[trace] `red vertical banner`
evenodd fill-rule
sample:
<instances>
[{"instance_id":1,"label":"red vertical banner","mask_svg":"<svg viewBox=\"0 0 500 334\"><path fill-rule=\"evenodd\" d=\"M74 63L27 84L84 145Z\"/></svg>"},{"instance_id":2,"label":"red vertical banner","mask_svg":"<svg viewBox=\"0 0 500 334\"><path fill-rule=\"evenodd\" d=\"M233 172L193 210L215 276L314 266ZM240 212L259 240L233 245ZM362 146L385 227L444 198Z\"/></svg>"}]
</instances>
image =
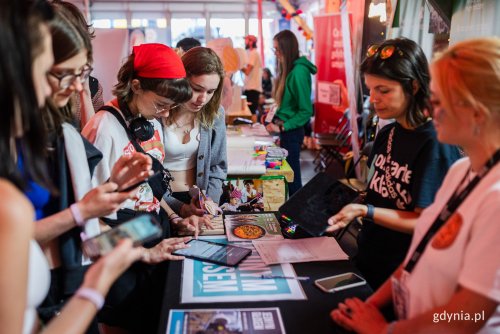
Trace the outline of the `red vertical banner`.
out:
<instances>
[{"instance_id":1,"label":"red vertical banner","mask_svg":"<svg viewBox=\"0 0 500 334\"><path fill-rule=\"evenodd\" d=\"M340 14L332 14L328 15L314 17L315 62L318 69L316 76L316 97L315 108L314 133L329 133L333 131L336 124L344 111L349 105L346 83L346 79L342 35L341 18Z\"/></svg>"}]
</instances>

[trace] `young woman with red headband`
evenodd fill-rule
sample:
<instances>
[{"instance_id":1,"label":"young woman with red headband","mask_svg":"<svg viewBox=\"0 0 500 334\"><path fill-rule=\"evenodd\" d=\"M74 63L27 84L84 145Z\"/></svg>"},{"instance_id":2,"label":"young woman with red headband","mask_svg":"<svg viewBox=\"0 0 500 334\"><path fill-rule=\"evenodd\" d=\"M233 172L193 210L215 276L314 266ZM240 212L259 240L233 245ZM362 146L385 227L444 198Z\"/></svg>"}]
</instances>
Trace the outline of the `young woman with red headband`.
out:
<instances>
[{"instance_id":1,"label":"young woman with red headband","mask_svg":"<svg viewBox=\"0 0 500 334\"><path fill-rule=\"evenodd\" d=\"M169 192L171 178L170 173L161 166L165 156L161 124L156 118L167 117L171 109L189 100L192 94L181 59L171 48L161 44L142 44L133 48L133 52L118 72L118 81L113 92L116 97L100 110L84 127L82 134L103 153L104 159L96 168L96 178L101 181L106 180L110 174L111 166L122 156L138 152L149 154L153 159L153 171L161 173L140 186L135 199L126 202L117 213L118 219L103 219L108 225L113 226L141 214L151 214L159 219L164 231L163 238L170 238L170 223L197 231L200 222L211 226L208 218L194 216L184 219L177 219L177 214L165 206L167 213L161 206L162 197ZM145 254L144 262L157 266L137 264L125 275L121 277L111 291L108 306L101 314L100 320L109 325L134 331L155 332L158 320L161 298L157 291L163 291L165 266L158 264L165 260L177 260L183 258L169 254L173 249L183 247L175 238L164 240ZM179 213L190 212L198 213L196 209L178 210ZM189 208L191 204L185 204L184 208Z\"/></svg>"}]
</instances>

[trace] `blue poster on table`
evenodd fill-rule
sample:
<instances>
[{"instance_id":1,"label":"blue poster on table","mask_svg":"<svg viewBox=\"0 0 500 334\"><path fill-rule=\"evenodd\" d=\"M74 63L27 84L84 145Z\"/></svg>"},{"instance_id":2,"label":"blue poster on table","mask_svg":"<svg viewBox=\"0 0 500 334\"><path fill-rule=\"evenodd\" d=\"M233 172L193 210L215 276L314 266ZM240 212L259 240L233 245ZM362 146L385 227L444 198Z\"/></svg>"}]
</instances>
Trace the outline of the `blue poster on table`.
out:
<instances>
[{"instance_id":1,"label":"blue poster on table","mask_svg":"<svg viewBox=\"0 0 500 334\"><path fill-rule=\"evenodd\" d=\"M266 265L261 258L251 243L239 243L240 246L252 249L252 254L236 267L228 267L206 262L188 259L184 260L182 282L181 303L200 303L242 301L301 300L306 298L299 282L293 279L263 279L262 275L296 276L291 264ZM202 238L214 242L227 243L227 238L220 236Z\"/></svg>"}]
</instances>

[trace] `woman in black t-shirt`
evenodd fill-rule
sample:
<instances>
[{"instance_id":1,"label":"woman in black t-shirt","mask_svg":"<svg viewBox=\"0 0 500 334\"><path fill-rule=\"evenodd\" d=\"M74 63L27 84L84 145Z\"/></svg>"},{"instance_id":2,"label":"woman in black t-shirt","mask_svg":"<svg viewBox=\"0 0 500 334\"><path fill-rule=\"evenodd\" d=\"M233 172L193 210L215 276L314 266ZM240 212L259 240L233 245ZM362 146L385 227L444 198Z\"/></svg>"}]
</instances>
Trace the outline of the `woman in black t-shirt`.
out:
<instances>
[{"instance_id":1,"label":"woman in black t-shirt","mask_svg":"<svg viewBox=\"0 0 500 334\"><path fill-rule=\"evenodd\" d=\"M381 45L371 46L361 66L366 85L370 92L370 101L380 119L392 119L396 121L384 127L378 134L368 161L369 169L367 193L365 204L350 204L329 219L329 232L344 227L357 217L363 217L363 227L358 237L358 253L356 257L356 264L373 289L378 288L392 273L402 261L408 249L416 220L422 210L433 202L435 194L451 164L461 156L456 147L438 143L436 136L436 131L428 116L431 109L429 87L430 80L427 60L421 48L414 42L408 39L402 38L384 41Z\"/></svg>"}]
</instances>

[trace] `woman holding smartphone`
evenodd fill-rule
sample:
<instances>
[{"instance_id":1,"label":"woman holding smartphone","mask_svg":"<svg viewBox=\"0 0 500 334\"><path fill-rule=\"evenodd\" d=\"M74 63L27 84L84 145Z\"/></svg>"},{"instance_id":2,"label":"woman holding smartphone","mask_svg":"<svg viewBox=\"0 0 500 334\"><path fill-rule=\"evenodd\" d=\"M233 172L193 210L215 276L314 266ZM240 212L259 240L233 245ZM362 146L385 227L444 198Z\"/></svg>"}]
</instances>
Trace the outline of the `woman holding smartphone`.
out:
<instances>
[{"instance_id":1,"label":"woman holding smartphone","mask_svg":"<svg viewBox=\"0 0 500 334\"><path fill-rule=\"evenodd\" d=\"M186 203L191 201L188 191L194 184L217 204L222 192L222 182L226 179L227 173L226 132L224 111L220 104L223 85L224 71L221 61L213 50L203 47L196 47L191 49L182 56L182 61L186 70L186 76L193 92L191 99L170 111L168 117L164 118L164 129L165 155L164 166L171 171L174 178L172 184L173 196ZM167 197L167 203L174 205Z\"/></svg>"},{"instance_id":2,"label":"woman holding smartphone","mask_svg":"<svg viewBox=\"0 0 500 334\"><path fill-rule=\"evenodd\" d=\"M46 173L45 150L44 140L45 134L38 108L43 105L51 90L46 75L52 64L51 39L47 23L53 14L46 2L32 3L21 1L0 3L0 30L2 34L0 49L4 55L0 67L0 100L3 107L0 124L0 153L3 159L0 165L0 193L2 197L0 212L0 313L2 333L34 333L40 330L35 309L49 290L50 276L48 264L35 238L34 208L21 191L31 190L34 183L52 190L53 186ZM142 250L132 248L131 241L126 241L90 267L74 297L69 300L58 317L42 328L44 333L55 333L84 332L101 306L105 295L113 282L130 264L140 258ZM19 171L17 158L21 153L24 159L23 169Z\"/></svg>"},{"instance_id":3,"label":"woman holding smartphone","mask_svg":"<svg viewBox=\"0 0 500 334\"><path fill-rule=\"evenodd\" d=\"M171 238L170 228L186 228L198 231L198 224L210 224L209 219L192 215L181 219L176 219L178 213L188 215L197 209L191 210L190 204L183 204L190 208L185 211L182 206L178 212L165 210L160 201L169 191L171 177L169 173L162 165L165 156L161 124L158 119L165 116L180 103L189 100L192 94L181 59L172 49L164 45L154 43L135 46L133 52L119 70L117 83L113 92L117 96L98 112L86 125L81 133L103 153L104 159L96 168L95 178L102 182L107 180L116 161L135 152L140 152L150 155L153 160L153 170L162 172L160 176L140 185L135 198L126 202L117 213L117 219L106 219L106 223L111 226L116 226L133 217L146 214L152 215L160 221L164 232L160 243L145 251L144 264L137 264L119 279L111 291L108 306L100 315L100 320L108 326L108 330L117 327L134 332L156 332L162 296L157 292L164 289L166 266L159 263L167 259L180 259L170 254L174 249L185 247L183 243L191 238ZM153 267L147 264L158 264Z\"/></svg>"}]
</instances>

